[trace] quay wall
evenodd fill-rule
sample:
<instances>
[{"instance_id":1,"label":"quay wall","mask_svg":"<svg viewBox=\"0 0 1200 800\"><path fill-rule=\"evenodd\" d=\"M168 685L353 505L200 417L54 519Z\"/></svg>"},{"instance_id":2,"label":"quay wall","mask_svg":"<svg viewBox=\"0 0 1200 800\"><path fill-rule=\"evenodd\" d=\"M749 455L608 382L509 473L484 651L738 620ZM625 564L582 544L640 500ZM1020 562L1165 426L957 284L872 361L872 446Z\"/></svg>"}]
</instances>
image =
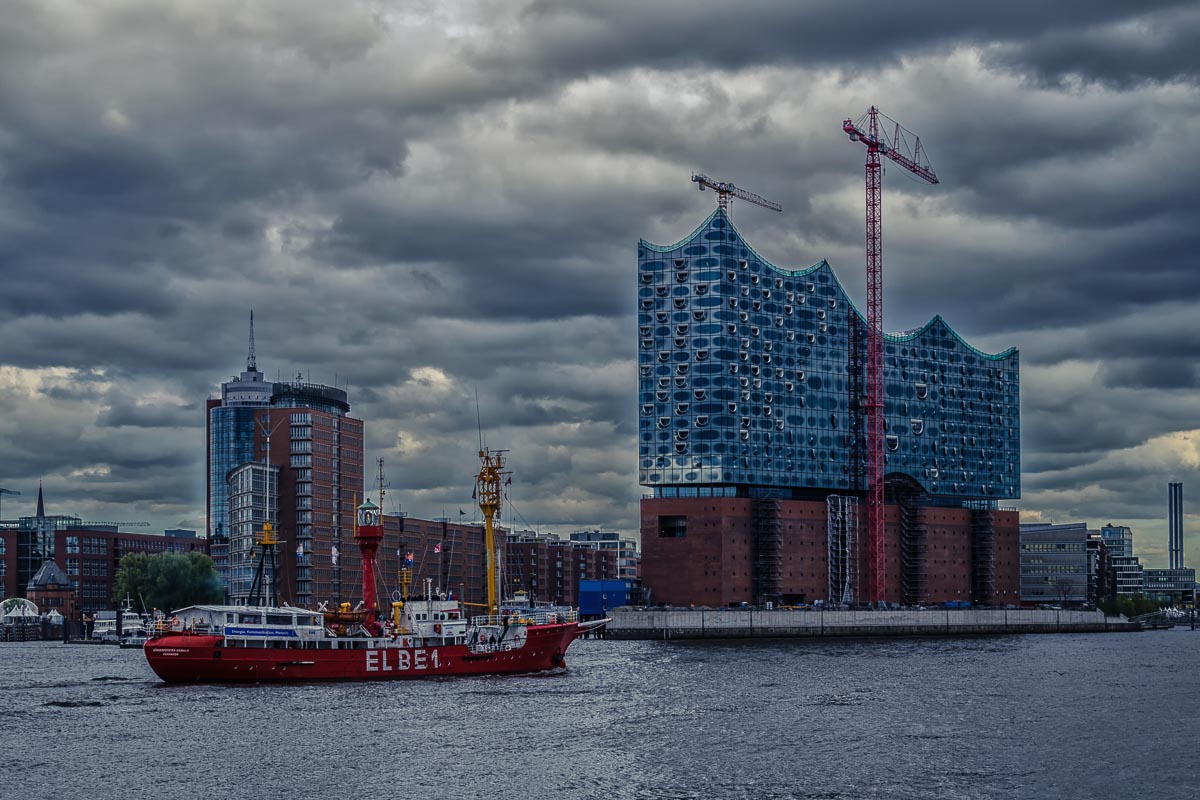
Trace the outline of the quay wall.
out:
<instances>
[{"instance_id":1,"label":"quay wall","mask_svg":"<svg viewBox=\"0 0 1200 800\"><path fill-rule=\"evenodd\" d=\"M1133 631L1142 627L1121 617L1106 617L1102 611L1011 609L940 609L887 611L817 610L794 611L790 610L639 609L622 608L611 611L606 636L616 639L702 639L844 637L889 637Z\"/></svg>"}]
</instances>

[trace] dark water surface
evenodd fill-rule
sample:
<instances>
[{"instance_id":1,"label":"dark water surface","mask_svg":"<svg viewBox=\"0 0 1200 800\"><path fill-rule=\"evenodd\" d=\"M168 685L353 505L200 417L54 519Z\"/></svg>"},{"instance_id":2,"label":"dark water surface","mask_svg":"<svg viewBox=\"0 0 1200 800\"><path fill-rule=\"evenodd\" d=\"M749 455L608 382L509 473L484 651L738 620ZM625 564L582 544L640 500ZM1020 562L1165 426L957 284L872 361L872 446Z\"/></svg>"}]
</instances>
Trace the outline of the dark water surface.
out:
<instances>
[{"instance_id":1,"label":"dark water surface","mask_svg":"<svg viewBox=\"0 0 1200 800\"><path fill-rule=\"evenodd\" d=\"M240 687L163 685L152 675L140 651L49 643L0 645L0 798L340 798L944 798L1200 798L1200 630L1129 634L1055 635L946 639L751 643L576 642L568 655L570 670L557 676Z\"/></svg>"}]
</instances>

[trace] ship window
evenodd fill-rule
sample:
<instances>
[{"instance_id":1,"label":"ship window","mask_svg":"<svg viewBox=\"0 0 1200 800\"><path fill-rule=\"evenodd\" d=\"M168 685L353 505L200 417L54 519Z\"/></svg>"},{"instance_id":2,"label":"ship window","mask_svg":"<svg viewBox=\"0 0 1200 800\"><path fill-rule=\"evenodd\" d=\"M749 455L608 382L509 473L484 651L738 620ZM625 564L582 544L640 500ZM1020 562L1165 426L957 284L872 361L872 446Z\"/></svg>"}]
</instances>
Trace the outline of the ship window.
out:
<instances>
[{"instance_id":1,"label":"ship window","mask_svg":"<svg viewBox=\"0 0 1200 800\"><path fill-rule=\"evenodd\" d=\"M262 616L259 614L241 614L239 617L239 622L243 624L262 624Z\"/></svg>"},{"instance_id":2,"label":"ship window","mask_svg":"<svg viewBox=\"0 0 1200 800\"><path fill-rule=\"evenodd\" d=\"M270 614L266 615L267 625L293 625L293 618L289 615Z\"/></svg>"}]
</instances>

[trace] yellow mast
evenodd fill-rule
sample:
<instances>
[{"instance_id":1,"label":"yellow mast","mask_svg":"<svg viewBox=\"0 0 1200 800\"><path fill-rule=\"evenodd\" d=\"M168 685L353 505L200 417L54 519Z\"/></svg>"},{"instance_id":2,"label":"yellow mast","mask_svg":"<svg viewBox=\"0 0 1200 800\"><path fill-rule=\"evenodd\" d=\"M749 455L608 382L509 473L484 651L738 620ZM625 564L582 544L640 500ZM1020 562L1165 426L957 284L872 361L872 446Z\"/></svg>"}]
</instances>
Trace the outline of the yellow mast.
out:
<instances>
[{"instance_id":1,"label":"yellow mast","mask_svg":"<svg viewBox=\"0 0 1200 800\"><path fill-rule=\"evenodd\" d=\"M505 475L503 451L492 452L486 447L478 451L481 462L481 469L477 476L476 491L477 501L485 520L485 563L487 571L487 603L490 615L498 615L498 603L496 579L494 520L501 508L502 494L501 477Z\"/></svg>"}]
</instances>

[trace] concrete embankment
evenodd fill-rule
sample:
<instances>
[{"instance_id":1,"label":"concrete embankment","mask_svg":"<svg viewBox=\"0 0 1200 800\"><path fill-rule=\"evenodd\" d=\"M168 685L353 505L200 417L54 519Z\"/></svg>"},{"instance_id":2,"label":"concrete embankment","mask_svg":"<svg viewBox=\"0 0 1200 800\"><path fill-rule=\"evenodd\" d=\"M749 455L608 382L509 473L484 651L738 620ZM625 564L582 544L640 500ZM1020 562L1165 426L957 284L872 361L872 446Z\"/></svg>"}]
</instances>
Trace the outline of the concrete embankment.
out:
<instances>
[{"instance_id":1,"label":"concrete embankment","mask_svg":"<svg viewBox=\"0 0 1200 800\"><path fill-rule=\"evenodd\" d=\"M684 639L854 637L884 636L891 637L1137 631L1141 626L1122 617L1107 617L1100 611L1011 609L947 609L876 611L662 609L642 610L621 608L609 612L613 620L607 627L607 636L616 639Z\"/></svg>"}]
</instances>

